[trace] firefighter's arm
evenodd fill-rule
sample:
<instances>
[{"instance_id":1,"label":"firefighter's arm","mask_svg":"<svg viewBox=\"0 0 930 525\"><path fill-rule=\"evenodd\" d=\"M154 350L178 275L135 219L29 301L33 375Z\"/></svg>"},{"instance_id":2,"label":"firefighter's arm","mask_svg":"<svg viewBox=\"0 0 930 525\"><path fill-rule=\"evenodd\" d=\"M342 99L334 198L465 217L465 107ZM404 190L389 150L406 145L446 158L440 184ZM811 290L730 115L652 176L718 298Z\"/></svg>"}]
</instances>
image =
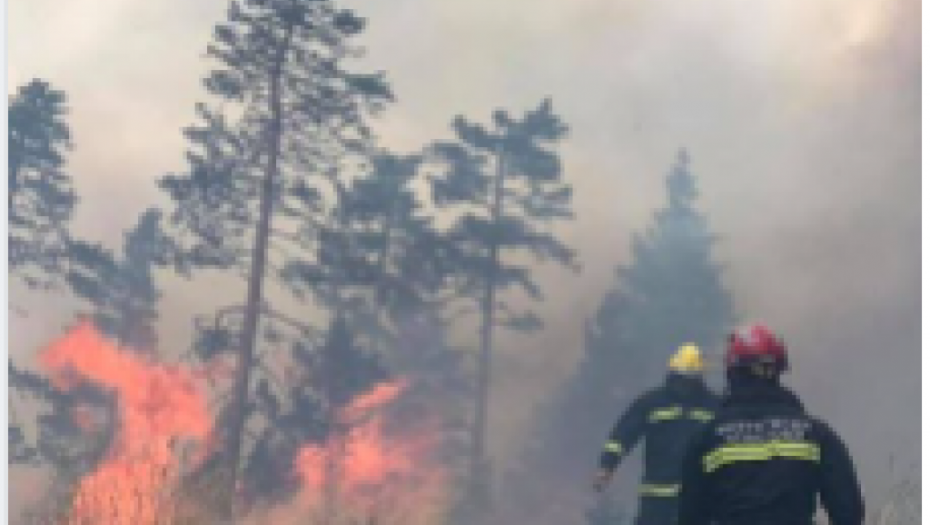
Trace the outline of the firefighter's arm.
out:
<instances>
[{"instance_id":1,"label":"firefighter's arm","mask_svg":"<svg viewBox=\"0 0 930 525\"><path fill-rule=\"evenodd\" d=\"M861 525L864 521L865 514L863 498L855 470L854 464L845 445L839 437L828 425L821 423L820 467L820 495L822 504L828 515L832 525Z\"/></svg>"},{"instance_id":2,"label":"firefighter's arm","mask_svg":"<svg viewBox=\"0 0 930 525\"><path fill-rule=\"evenodd\" d=\"M698 433L691 441L686 451L682 465L681 486L679 496L679 508L678 525L709 525L710 521L706 508L708 497L704 492L706 485L703 478L704 474L702 465L703 445L702 433Z\"/></svg>"},{"instance_id":3,"label":"firefighter's arm","mask_svg":"<svg viewBox=\"0 0 930 525\"><path fill-rule=\"evenodd\" d=\"M619 419L610 433L601 454L599 464L599 471L594 487L599 490L603 489L622 459L632 450L644 434L648 419L649 403L646 398L638 398Z\"/></svg>"}]
</instances>

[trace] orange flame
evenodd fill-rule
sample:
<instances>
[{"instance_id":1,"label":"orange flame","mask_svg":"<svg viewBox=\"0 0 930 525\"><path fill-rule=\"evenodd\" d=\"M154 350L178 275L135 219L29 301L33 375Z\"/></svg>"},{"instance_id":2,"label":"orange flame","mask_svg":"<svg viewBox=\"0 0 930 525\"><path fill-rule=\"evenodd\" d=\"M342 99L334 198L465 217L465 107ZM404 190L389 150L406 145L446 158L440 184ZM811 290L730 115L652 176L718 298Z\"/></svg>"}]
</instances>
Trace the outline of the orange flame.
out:
<instances>
[{"instance_id":1,"label":"orange flame","mask_svg":"<svg viewBox=\"0 0 930 525\"><path fill-rule=\"evenodd\" d=\"M66 518L60 525L157 525L175 523L175 518L188 509L179 509L179 483L183 467L176 447L181 440L191 440L199 445L194 462L211 443L212 419L205 394L197 385L228 376L229 367L198 370L158 363L109 341L89 322L72 329L42 352L39 359L56 387L66 392L88 381L112 393L117 403L117 433L104 461L79 481ZM404 394L410 391L407 381L381 383L336 413L332 436L326 443L305 445L295 459L294 472L302 484L301 496L288 508L279 507L256 523L306 523L307 512L321 517L328 525L375 518L379 524L422 525L439 522L448 496L449 474L435 459L441 433L437 419L424 416L400 425L394 410L405 406ZM90 433L100 427L92 407L76 406L71 413L79 427Z\"/></svg>"},{"instance_id":2,"label":"orange flame","mask_svg":"<svg viewBox=\"0 0 930 525\"><path fill-rule=\"evenodd\" d=\"M407 387L405 382L381 383L339 412L337 419L337 430L329 441L322 445L308 444L300 450L294 467L302 481L303 495L313 511L324 515L324 519L335 523L342 519L365 519L377 517L380 523L389 522L418 523L432 520L430 513L438 510L445 495L446 471L432 462L438 434L429 422L394 429L385 414L398 400Z\"/></svg>"},{"instance_id":3,"label":"orange flame","mask_svg":"<svg viewBox=\"0 0 930 525\"><path fill-rule=\"evenodd\" d=\"M52 381L58 388L67 391L82 381L94 383L114 393L118 402L119 432L106 460L80 481L66 524L104 523L111 525L153 525L166 522L174 502L173 493L180 466L171 447L176 439L204 440L209 436L212 425L206 399L197 388L196 374L180 367L145 362L140 356L119 347L100 334L92 324L85 323L72 330L45 350L40 357L41 364L50 372Z\"/></svg>"}]
</instances>

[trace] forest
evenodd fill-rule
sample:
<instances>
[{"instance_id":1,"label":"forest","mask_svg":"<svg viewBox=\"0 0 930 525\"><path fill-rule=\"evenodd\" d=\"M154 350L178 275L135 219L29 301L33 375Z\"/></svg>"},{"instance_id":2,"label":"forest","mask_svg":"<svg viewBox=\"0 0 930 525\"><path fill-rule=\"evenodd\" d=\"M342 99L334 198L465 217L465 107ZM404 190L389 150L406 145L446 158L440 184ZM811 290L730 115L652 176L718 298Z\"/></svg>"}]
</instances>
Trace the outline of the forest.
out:
<instances>
[{"instance_id":1,"label":"forest","mask_svg":"<svg viewBox=\"0 0 930 525\"><path fill-rule=\"evenodd\" d=\"M212 67L202 75L202 94L183 130L183 163L154 180L161 203L141 211L116 247L81 237L70 225L82 201L68 158L83 141L70 127L71 100L64 88L40 77L16 87L8 103L9 279L37 297L76 305L69 328L49 333L28 364L11 357L8 372L10 389L9 464L49 473L41 493L13 523L51 525L173 525L210 523L368 525L631 523L633 507L610 498L594 500L585 484L607 429L623 406L662 377L671 351L685 340L712 350L744 316L715 251L719 237L703 213L696 151L670 145L665 171L648 175L662 181L662 200L646 227L633 234L626 259L617 258L611 284L598 292L596 312L577 322L579 361L531 412L522 447L505 465L494 460L492 446L501 341L537 335L551 323L541 309L552 297L541 271L569 278L587 270L566 229L584 211L575 194L580 174L567 169L562 153L574 130L554 96L520 107L489 107L481 114L447 114L447 134L405 151L391 149L379 137L377 121L387 111L401 112L389 72L360 67L369 20L335 0L233 0L203 49ZM169 280L202 295L221 290L238 299L190 319L192 337L184 348L164 348L158 326ZM904 475L871 514L876 525L919 522L919 481Z\"/></svg>"}]
</instances>

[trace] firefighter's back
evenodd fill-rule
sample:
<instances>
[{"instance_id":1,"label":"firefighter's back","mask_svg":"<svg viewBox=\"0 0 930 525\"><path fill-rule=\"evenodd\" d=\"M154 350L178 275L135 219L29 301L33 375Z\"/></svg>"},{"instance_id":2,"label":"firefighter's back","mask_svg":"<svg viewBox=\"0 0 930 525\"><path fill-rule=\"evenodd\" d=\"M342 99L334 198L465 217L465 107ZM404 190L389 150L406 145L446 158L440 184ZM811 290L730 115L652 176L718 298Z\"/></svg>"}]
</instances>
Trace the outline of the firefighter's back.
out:
<instances>
[{"instance_id":1,"label":"firefighter's back","mask_svg":"<svg viewBox=\"0 0 930 525\"><path fill-rule=\"evenodd\" d=\"M731 333L727 357L727 376L729 391L718 409L716 417L691 442L684 457L679 525L812 525L819 497L833 525L861 525L864 517L863 501L852 461L844 444L827 424L807 414L801 401L779 382L779 376L788 368L784 344L762 325Z\"/></svg>"},{"instance_id":2,"label":"firefighter's back","mask_svg":"<svg viewBox=\"0 0 930 525\"><path fill-rule=\"evenodd\" d=\"M643 478L643 489L647 491L650 486L678 486L681 474L681 465L688 443L697 431L712 418L718 403L716 396L698 379L671 374L663 386L654 390L645 396L650 407L646 420Z\"/></svg>"},{"instance_id":3,"label":"firefighter's back","mask_svg":"<svg viewBox=\"0 0 930 525\"><path fill-rule=\"evenodd\" d=\"M717 418L701 436L705 443L701 448L700 464L708 490L706 495L712 516L722 523L735 524L809 525L816 508L820 448L819 423L807 415L783 395L782 405L742 406L729 406L722 409Z\"/></svg>"}]
</instances>

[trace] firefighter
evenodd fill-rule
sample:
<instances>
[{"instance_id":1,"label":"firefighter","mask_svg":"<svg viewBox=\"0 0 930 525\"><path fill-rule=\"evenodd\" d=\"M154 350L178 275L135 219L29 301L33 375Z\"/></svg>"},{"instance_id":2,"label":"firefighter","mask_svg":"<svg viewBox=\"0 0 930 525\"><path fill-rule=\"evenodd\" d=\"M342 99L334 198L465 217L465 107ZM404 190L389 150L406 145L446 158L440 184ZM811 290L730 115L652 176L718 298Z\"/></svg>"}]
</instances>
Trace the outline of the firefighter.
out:
<instances>
[{"instance_id":1,"label":"firefighter","mask_svg":"<svg viewBox=\"0 0 930 525\"><path fill-rule=\"evenodd\" d=\"M809 525L813 523L818 494L832 525L862 525L864 518L864 505L853 464L844 444L827 424L807 414L799 397L780 384L780 375L789 368L784 344L765 326L753 325L736 331L728 339L727 364L728 391L714 420L697 434L687 451L683 466L681 504L679 525L770 525Z\"/></svg>"},{"instance_id":2,"label":"firefighter","mask_svg":"<svg viewBox=\"0 0 930 525\"><path fill-rule=\"evenodd\" d=\"M604 490L618 465L636 445L641 438L645 440L644 463L637 525L670 525L674 523L677 512L681 462L688 440L698 429L712 418L717 399L704 382L702 376L704 365L700 350L695 344L688 343L681 346L669 361L669 371L663 385L647 392L634 401L620 418L610 434L600 459L600 468L594 483L595 490L599 492Z\"/></svg>"}]
</instances>

